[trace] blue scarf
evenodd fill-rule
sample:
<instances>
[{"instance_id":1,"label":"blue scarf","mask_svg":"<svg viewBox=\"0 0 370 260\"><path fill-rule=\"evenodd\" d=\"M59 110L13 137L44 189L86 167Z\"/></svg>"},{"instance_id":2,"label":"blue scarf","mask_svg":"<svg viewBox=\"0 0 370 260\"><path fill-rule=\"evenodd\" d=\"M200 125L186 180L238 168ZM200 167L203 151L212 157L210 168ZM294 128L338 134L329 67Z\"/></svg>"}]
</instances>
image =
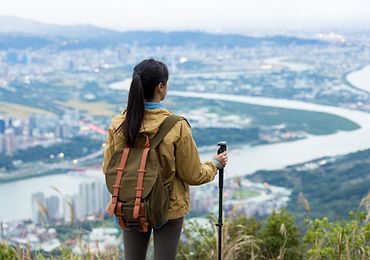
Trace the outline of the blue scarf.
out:
<instances>
[{"instance_id":1,"label":"blue scarf","mask_svg":"<svg viewBox=\"0 0 370 260\"><path fill-rule=\"evenodd\" d=\"M163 108L163 105L161 103L151 102L144 102L144 107L145 109L154 110L154 109Z\"/></svg>"}]
</instances>

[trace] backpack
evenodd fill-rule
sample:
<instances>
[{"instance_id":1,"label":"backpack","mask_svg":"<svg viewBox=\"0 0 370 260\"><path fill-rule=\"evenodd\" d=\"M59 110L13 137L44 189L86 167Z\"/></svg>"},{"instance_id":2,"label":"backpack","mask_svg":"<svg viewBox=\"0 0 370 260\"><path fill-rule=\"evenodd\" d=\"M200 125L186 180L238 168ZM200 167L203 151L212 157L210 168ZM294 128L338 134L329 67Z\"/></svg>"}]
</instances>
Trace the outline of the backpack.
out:
<instances>
[{"instance_id":1,"label":"backpack","mask_svg":"<svg viewBox=\"0 0 370 260\"><path fill-rule=\"evenodd\" d=\"M107 210L110 218L115 214L122 229L125 228L146 232L152 228L158 228L167 222L167 216L169 204L169 198L171 190L171 183L164 184L162 179L160 162L158 153L156 149L166 135L179 120L184 118L174 115L169 115L160 126L158 131L153 138L150 139L147 133L143 132L139 134L134 146L117 149L113 154L109 162L105 176L106 185L112 196L111 202Z\"/></svg>"}]
</instances>

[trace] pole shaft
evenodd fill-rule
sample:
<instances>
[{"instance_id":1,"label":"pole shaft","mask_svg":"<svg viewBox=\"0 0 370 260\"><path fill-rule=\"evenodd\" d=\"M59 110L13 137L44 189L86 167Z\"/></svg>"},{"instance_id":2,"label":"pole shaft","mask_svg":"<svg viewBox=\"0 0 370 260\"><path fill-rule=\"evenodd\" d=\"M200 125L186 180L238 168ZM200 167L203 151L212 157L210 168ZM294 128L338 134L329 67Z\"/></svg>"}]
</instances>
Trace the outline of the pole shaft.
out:
<instances>
[{"instance_id":1,"label":"pole shaft","mask_svg":"<svg viewBox=\"0 0 370 260\"><path fill-rule=\"evenodd\" d=\"M218 224L218 260L221 260L222 258L222 231L223 221L222 217L223 209L222 211L223 199L223 169L219 171L219 205Z\"/></svg>"},{"instance_id":2,"label":"pole shaft","mask_svg":"<svg viewBox=\"0 0 370 260\"><path fill-rule=\"evenodd\" d=\"M218 260L222 260L222 231L223 221L222 217L223 213L223 195L224 175L224 169L220 169L219 172L219 207L218 222L216 225L218 228ZM220 146L217 152L218 154L222 153L226 151L226 142L222 142L218 144Z\"/></svg>"}]
</instances>

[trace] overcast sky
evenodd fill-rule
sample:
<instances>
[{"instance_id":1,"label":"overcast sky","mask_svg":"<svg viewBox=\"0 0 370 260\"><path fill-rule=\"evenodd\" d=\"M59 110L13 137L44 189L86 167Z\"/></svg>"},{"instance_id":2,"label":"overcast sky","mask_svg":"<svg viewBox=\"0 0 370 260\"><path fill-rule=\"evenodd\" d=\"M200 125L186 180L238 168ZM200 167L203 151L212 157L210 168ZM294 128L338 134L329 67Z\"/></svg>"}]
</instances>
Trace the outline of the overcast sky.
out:
<instances>
[{"instance_id":1,"label":"overcast sky","mask_svg":"<svg viewBox=\"0 0 370 260\"><path fill-rule=\"evenodd\" d=\"M1 0L0 9L0 15L9 15L22 17L50 23L67 24L87 23L105 27L128 29L146 29L177 30L182 29L233 32L240 32L255 28L298 28L303 26L336 27L348 26L361 27L370 26L370 0L184 0L180 1L174 0L133 0L129 1L123 0Z\"/></svg>"}]
</instances>

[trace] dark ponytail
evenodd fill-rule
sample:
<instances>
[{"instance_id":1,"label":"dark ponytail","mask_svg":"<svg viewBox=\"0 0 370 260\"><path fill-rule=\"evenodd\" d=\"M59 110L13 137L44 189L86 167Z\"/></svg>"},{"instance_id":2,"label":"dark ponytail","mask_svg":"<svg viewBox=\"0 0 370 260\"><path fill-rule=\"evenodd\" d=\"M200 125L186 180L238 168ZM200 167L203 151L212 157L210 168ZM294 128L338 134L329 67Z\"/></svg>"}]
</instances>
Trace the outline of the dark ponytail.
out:
<instances>
[{"instance_id":1,"label":"dark ponytail","mask_svg":"<svg viewBox=\"0 0 370 260\"><path fill-rule=\"evenodd\" d=\"M126 144L130 147L133 145L137 137L144 115L144 93L142 84L141 79L139 74L135 74L132 80L129 92L127 108L127 113L123 128L124 128L124 133L126 141Z\"/></svg>"},{"instance_id":2,"label":"dark ponytail","mask_svg":"<svg viewBox=\"0 0 370 260\"><path fill-rule=\"evenodd\" d=\"M118 127L117 131L123 130L125 138L126 146L131 147L134 145L140 130L141 125L144 117L144 99L151 100L154 96L154 90L159 83L167 84L168 78L169 77L168 70L165 64L159 61L152 59L148 59L141 62L135 66L128 97L126 116L125 121Z\"/></svg>"}]
</instances>

